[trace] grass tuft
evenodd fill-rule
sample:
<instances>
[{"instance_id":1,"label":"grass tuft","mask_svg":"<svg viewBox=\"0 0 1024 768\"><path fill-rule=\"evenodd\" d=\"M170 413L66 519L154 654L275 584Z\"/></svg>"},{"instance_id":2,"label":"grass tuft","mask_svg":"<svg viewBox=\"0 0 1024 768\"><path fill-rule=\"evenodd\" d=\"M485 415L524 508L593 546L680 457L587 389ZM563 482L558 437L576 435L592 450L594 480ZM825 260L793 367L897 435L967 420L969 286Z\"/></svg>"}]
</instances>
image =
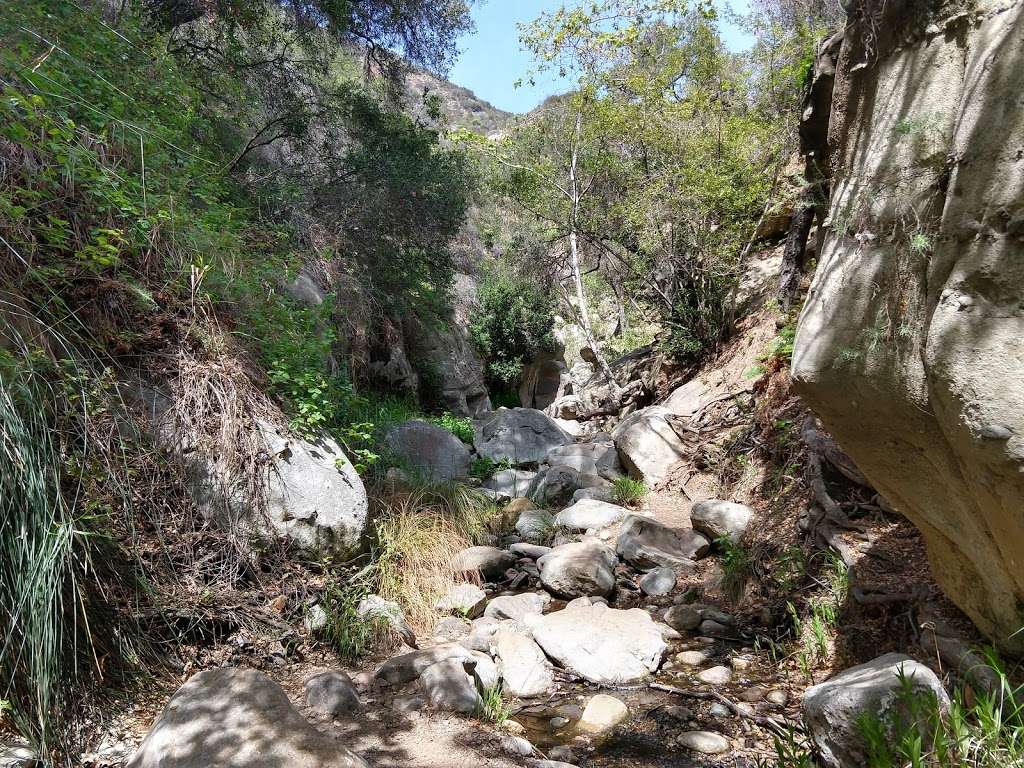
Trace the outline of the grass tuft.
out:
<instances>
[{"instance_id":1,"label":"grass tuft","mask_svg":"<svg viewBox=\"0 0 1024 768\"><path fill-rule=\"evenodd\" d=\"M625 506L631 506L639 503L644 498L648 491L646 484L642 481L628 477L616 478L613 484L613 500L618 504Z\"/></svg>"}]
</instances>

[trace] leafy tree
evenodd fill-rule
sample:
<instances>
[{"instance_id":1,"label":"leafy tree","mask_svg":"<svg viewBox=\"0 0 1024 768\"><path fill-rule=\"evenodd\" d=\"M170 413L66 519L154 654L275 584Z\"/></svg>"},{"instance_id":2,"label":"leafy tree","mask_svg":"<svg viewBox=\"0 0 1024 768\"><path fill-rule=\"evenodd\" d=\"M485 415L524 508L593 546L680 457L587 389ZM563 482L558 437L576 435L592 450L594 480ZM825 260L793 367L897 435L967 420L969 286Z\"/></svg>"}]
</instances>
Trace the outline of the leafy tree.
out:
<instances>
[{"instance_id":1,"label":"leafy tree","mask_svg":"<svg viewBox=\"0 0 1024 768\"><path fill-rule=\"evenodd\" d=\"M486 372L491 383L500 389L511 389L518 381L525 364L541 352L555 348L553 302L533 282L496 267L485 272L478 294L479 306L471 320L470 332L472 340L486 361Z\"/></svg>"}]
</instances>

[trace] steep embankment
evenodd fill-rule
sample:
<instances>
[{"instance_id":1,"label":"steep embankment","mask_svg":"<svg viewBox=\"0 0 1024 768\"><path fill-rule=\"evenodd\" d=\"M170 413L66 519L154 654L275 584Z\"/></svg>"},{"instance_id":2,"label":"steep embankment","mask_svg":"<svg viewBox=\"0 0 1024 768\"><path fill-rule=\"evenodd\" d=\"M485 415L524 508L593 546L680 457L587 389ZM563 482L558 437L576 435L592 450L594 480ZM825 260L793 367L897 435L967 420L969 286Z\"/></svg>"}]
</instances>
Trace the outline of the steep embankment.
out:
<instances>
[{"instance_id":1,"label":"steep embankment","mask_svg":"<svg viewBox=\"0 0 1024 768\"><path fill-rule=\"evenodd\" d=\"M1020 501L1024 494L1024 359L1019 352L1024 326L1020 289L1024 282L1024 143L1024 117L1019 90L1019 73L1024 61L1024 4L1018 2L926 3L905 10L902 4L883 4L845 40L839 63L830 133L833 156L833 195L818 268L798 329L793 372L799 390L874 485L924 532L933 569L944 589L983 631L1008 651L1024 651L1024 526Z\"/></svg>"}]
</instances>

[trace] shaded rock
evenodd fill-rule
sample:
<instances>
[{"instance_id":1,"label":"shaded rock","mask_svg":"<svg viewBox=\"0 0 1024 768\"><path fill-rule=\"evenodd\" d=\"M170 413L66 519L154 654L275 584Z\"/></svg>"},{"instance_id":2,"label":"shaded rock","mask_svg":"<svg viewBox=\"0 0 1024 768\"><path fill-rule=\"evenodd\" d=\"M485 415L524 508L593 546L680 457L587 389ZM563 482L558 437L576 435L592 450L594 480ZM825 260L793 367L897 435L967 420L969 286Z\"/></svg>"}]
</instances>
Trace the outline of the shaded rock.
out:
<instances>
[{"instance_id":1,"label":"shaded rock","mask_svg":"<svg viewBox=\"0 0 1024 768\"><path fill-rule=\"evenodd\" d=\"M576 726L581 732L596 735L604 734L627 719L629 715L627 706L619 699L611 695L598 694L589 699Z\"/></svg>"},{"instance_id":2,"label":"shaded rock","mask_svg":"<svg viewBox=\"0 0 1024 768\"><path fill-rule=\"evenodd\" d=\"M361 706L359 696L353 681L343 670L332 670L318 673L305 681L305 701L308 706L323 714L334 716L342 716L357 711Z\"/></svg>"},{"instance_id":3,"label":"shaded rock","mask_svg":"<svg viewBox=\"0 0 1024 768\"><path fill-rule=\"evenodd\" d=\"M323 735L294 708L280 686L258 671L236 668L219 668L195 674L175 693L128 764L130 768L231 768L368 768L368 764L337 740Z\"/></svg>"},{"instance_id":4,"label":"shaded rock","mask_svg":"<svg viewBox=\"0 0 1024 768\"><path fill-rule=\"evenodd\" d=\"M677 744L688 749L704 754L720 754L730 750L730 741L720 734L708 731L689 731L681 734L677 739Z\"/></svg>"},{"instance_id":5,"label":"shaded rock","mask_svg":"<svg viewBox=\"0 0 1024 768\"><path fill-rule=\"evenodd\" d=\"M536 641L548 656L567 669L594 683L612 685L625 684L644 679L657 669L667 647L657 626L646 612L640 609L618 610L599 604L590 605L578 604L547 615L527 617L526 621Z\"/></svg>"},{"instance_id":6,"label":"shaded rock","mask_svg":"<svg viewBox=\"0 0 1024 768\"><path fill-rule=\"evenodd\" d=\"M542 650L532 638L523 632L502 627L492 637L492 649L500 664L500 668L505 690L515 696L524 697L538 696L547 692L554 684L553 671Z\"/></svg>"},{"instance_id":7,"label":"shaded rock","mask_svg":"<svg viewBox=\"0 0 1024 768\"><path fill-rule=\"evenodd\" d=\"M412 652L394 657L382 663L373 676L376 680L391 685L402 685L418 678L425 669L441 661L453 659L463 662L472 662L473 658L470 650L461 645L452 643Z\"/></svg>"},{"instance_id":8,"label":"shaded rock","mask_svg":"<svg viewBox=\"0 0 1024 768\"><path fill-rule=\"evenodd\" d=\"M551 601L550 595L543 593L523 593L516 595L506 595L493 598L488 605L484 615L497 620L507 620L521 621L529 614L541 614Z\"/></svg>"},{"instance_id":9,"label":"shaded rock","mask_svg":"<svg viewBox=\"0 0 1024 768\"><path fill-rule=\"evenodd\" d=\"M536 560L551 551L551 547L537 545L524 542L520 542L510 546L509 550L513 553L518 555Z\"/></svg>"},{"instance_id":10,"label":"shaded rock","mask_svg":"<svg viewBox=\"0 0 1024 768\"><path fill-rule=\"evenodd\" d=\"M567 466L576 470L579 474L594 475L611 481L624 475L624 470L620 462L616 448L612 441L602 441L571 444L554 449L547 455L547 463L552 466Z\"/></svg>"},{"instance_id":11,"label":"shaded rock","mask_svg":"<svg viewBox=\"0 0 1024 768\"><path fill-rule=\"evenodd\" d=\"M616 546L616 550L621 557L635 567L642 569L653 568L659 566L672 567L677 566L692 567L694 558L703 557L709 550L710 544L704 536L690 529L681 529L671 528L649 518L638 515L629 515L622 526Z\"/></svg>"},{"instance_id":12,"label":"shaded rock","mask_svg":"<svg viewBox=\"0 0 1024 768\"><path fill-rule=\"evenodd\" d=\"M442 620L435 625L433 635L434 640L438 642L458 642L469 636L471 629L471 623L467 620L463 618L454 616Z\"/></svg>"},{"instance_id":13,"label":"shaded rock","mask_svg":"<svg viewBox=\"0 0 1024 768\"><path fill-rule=\"evenodd\" d=\"M561 352L542 352L524 367L518 391L520 403L524 408L544 410L565 395L566 391L571 388L571 381Z\"/></svg>"},{"instance_id":14,"label":"shaded rock","mask_svg":"<svg viewBox=\"0 0 1024 768\"><path fill-rule=\"evenodd\" d=\"M579 397L571 394L561 396L544 409L546 413L556 419L574 421L578 420L583 410L583 406Z\"/></svg>"},{"instance_id":15,"label":"shaded rock","mask_svg":"<svg viewBox=\"0 0 1024 768\"><path fill-rule=\"evenodd\" d=\"M711 619L704 619L697 630L703 635L713 637L719 637L728 635L730 631L728 626Z\"/></svg>"},{"instance_id":16,"label":"shaded rock","mask_svg":"<svg viewBox=\"0 0 1024 768\"><path fill-rule=\"evenodd\" d=\"M402 713L408 713L417 712L427 706L427 699L422 695L397 696L391 700L390 706L394 711Z\"/></svg>"},{"instance_id":17,"label":"shaded rock","mask_svg":"<svg viewBox=\"0 0 1024 768\"><path fill-rule=\"evenodd\" d=\"M542 461L552 449L572 442L572 438L549 417L540 411L526 408L500 408L477 423L474 445L479 454L495 461L507 460L517 464L523 464Z\"/></svg>"},{"instance_id":18,"label":"shaded rock","mask_svg":"<svg viewBox=\"0 0 1024 768\"><path fill-rule=\"evenodd\" d=\"M664 615L664 619L667 624L678 631L685 632L691 631L697 629L700 625L703 619L700 607L696 605L681 604L675 605L668 609Z\"/></svg>"},{"instance_id":19,"label":"shaded rock","mask_svg":"<svg viewBox=\"0 0 1024 768\"><path fill-rule=\"evenodd\" d=\"M733 502L712 499L695 504L691 511L691 521L694 529L704 534L712 541L728 536L734 543L739 543L755 511L751 507Z\"/></svg>"},{"instance_id":20,"label":"shaded rock","mask_svg":"<svg viewBox=\"0 0 1024 768\"><path fill-rule=\"evenodd\" d=\"M419 677L419 683L431 706L435 709L458 712L465 714L474 714L482 708L483 702L473 679L467 671L462 659L450 658L438 662L426 668Z\"/></svg>"},{"instance_id":21,"label":"shaded rock","mask_svg":"<svg viewBox=\"0 0 1024 768\"><path fill-rule=\"evenodd\" d=\"M10 744L8 745L0 744L0 768L38 768L41 764L38 755L31 748L26 745L20 744Z\"/></svg>"},{"instance_id":22,"label":"shaded rock","mask_svg":"<svg viewBox=\"0 0 1024 768\"><path fill-rule=\"evenodd\" d=\"M627 510L620 506L606 502L589 499L585 499L577 502L558 513L555 518L555 524L561 527L574 530L600 529L614 524L622 520L627 514Z\"/></svg>"},{"instance_id":23,"label":"shaded rock","mask_svg":"<svg viewBox=\"0 0 1024 768\"><path fill-rule=\"evenodd\" d=\"M900 702L901 674L908 679L914 697L935 696L942 711L948 710L950 700L940 681L931 669L905 655L891 653L845 671L822 683L808 688L804 694L803 711L810 737L818 749L822 764L830 768L849 768L866 765L868 761L867 745L858 724L859 717L866 715L876 717L883 723L895 716L910 718L910 711ZM928 744L928 725L922 722L922 736Z\"/></svg>"},{"instance_id":24,"label":"shaded rock","mask_svg":"<svg viewBox=\"0 0 1024 768\"><path fill-rule=\"evenodd\" d=\"M550 513L541 509L530 509L520 513L515 526L516 532L525 539L533 541L542 541L547 539L550 535L554 526L554 519Z\"/></svg>"},{"instance_id":25,"label":"shaded rock","mask_svg":"<svg viewBox=\"0 0 1024 768\"><path fill-rule=\"evenodd\" d=\"M471 573L478 572L486 579L499 579L504 575L505 571L514 565L517 557L510 553L492 546L474 546L459 552L453 560L452 565L454 573Z\"/></svg>"},{"instance_id":26,"label":"shaded rock","mask_svg":"<svg viewBox=\"0 0 1024 768\"><path fill-rule=\"evenodd\" d=\"M417 648L416 635L407 621L403 611L397 603L385 599L377 595L369 595L361 599L357 607L357 615L361 618L386 624L393 631L400 636L405 643L411 647Z\"/></svg>"},{"instance_id":27,"label":"shaded rock","mask_svg":"<svg viewBox=\"0 0 1024 768\"><path fill-rule=\"evenodd\" d=\"M501 737L500 744L503 751L509 754L524 757L531 755L533 752L533 746L528 740L521 736L509 735L505 735Z\"/></svg>"},{"instance_id":28,"label":"shaded rock","mask_svg":"<svg viewBox=\"0 0 1024 768\"><path fill-rule=\"evenodd\" d=\"M653 596L663 596L669 594L675 587L677 581L675 573L671 568L665 567L661 567L652 570L639 580L639 586L644 595Z\"/></svg>"},{"instance_id":29,"label":"shaded rock","mask_svg":"<svg viewBox=\"0 0 1024 768\"><path fill-rule=\"evenodd\" d=\"M501 671L488 652L473 651L472 656L474 663L472 673L474 677L479 691L484 693L497 687L501 681Z\"/></svg>"},{"instance_id":30,"label":"shaded rock","mask_svg":"<svg viewBox=\"0 0 1024 768\"><path fill-rule=\"evenodd\" d=\"M581 488L574 492L572 499L573 503L586 499L596 500L606 502L612 502L614 497L614 486L597 486L599 487Z\"/></svg>"},{"instance_id":31,"label":"shaded rock","mask_svg":"<svg viewBox=\"0 0 1024 768\"><path fill-rule=\"evenodd\" d=\"M514 501L520 497L525 497L532 483L536 477L537 473L532 471L517 469L506 469L498 472L483 483L483 487L505 495Z\"/></svg>"},{"instance_id":32,"label":"shaded rock","mask_svg":"<svg viewBox=\"0 0 1024 768\"><path fill-rule=\"evenodd\" d=\"M528 496L540 505L554 507L567 503L575 491L581 487L579 473L576 469L566 466L551 466L550 468L542 470L534 480L528 492Z\"/></svg>"},{"instance_id":33,"label":"shaded rock","mask_svg":"<svg viewBox=\"0 0 1024 768\"><path fill-rule=\"evenodd\" d=\"M500 626L499 620L488 617L482 617L472 622L472 627L469 636L461 643L466 647L472 650L487 653L490 649L491 639Z\"/></svg>"},{"instance_id":34,"label":"shaded rock","mask_svg":"<svg viewBox=\"0 0 1024 768\"><path fill-rule=\"evenodd\" d=\"M537 561L541 582L545 588L560 597L571 598L595 595L608 596L615 587L614 568L617 562L617 557L610 547L595 539L585 539L584 541L568 543L554 548Z\"/></svg>"},{"instance_id":35,"label":"shaded rock","mask_svg":"<svg viewBox=\"0 0 1024 768\"><path fill-rule=\"evenodd\" d=\"M389 430L385 438L385 443L389 451L397 457L406 468L430 482L441 483L468 476L470 467L470 452L468 447L447 429L419 420L411 420L398 425Z\"/></svg>"},{"instance_id":36,"label":"shaded rock","mask_svg":"<svg viewBox=\"0 0 1024 768\"><path fill-rule=\"evenodd\" d=\"M686 456L686 447L670 424L673 414L667 409L660 406L651 406L637 411L624 419L618 424L612 434L621 461L630 474L652 487L666 479L670 470Z\"/></svg>"},{"instance_id":37,"label":"shaded rock","mask_svg":"<svg viewBox=\"0 0 1024 768\"><path fill-rule=\"evenodd\" d=\"M445 595L436 604L436 609L442 613L451 613L471 619L475 618L481 614L487 601L486 593L477 585L469 583L452 584Z\"/></svg>"}]
</instances>

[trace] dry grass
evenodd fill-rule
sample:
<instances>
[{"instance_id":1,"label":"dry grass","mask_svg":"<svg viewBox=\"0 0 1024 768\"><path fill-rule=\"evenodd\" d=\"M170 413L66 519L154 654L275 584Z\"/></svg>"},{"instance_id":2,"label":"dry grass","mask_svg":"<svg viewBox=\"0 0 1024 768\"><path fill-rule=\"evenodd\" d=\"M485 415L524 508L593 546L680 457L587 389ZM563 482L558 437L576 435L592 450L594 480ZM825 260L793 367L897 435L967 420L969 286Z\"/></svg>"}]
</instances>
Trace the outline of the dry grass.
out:
<instances>
[{"instance_id":1,"label":"dry grass","mask_svg":"<svg viewBox=\"0 0 1024 768\"><path fill-rule=\"evenodd\" d=\"M382 597L400 602L410 623L417 632L429 632L438 618L434 605L453 582L452 561L457 553L477 541L500 516L497 507L484 496L465 486L446 485L442 486L416 486L387 490L375 498L378 589Z\"/></svg>"}]
</instances>

